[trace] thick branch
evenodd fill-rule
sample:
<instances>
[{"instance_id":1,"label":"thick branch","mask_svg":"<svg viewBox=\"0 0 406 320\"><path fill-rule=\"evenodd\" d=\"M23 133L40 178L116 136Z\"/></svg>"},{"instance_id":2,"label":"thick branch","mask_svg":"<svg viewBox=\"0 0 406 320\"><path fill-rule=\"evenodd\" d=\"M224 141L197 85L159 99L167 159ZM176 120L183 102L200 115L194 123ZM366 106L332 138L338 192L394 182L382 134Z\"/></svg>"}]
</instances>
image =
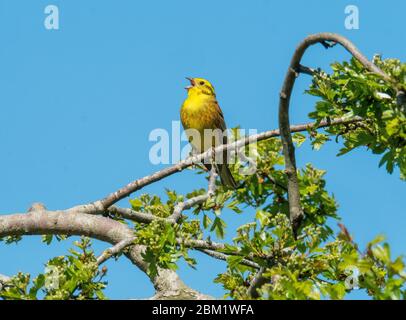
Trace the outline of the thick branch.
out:
<instances>
[{"instance_id":1,"label":"thick branch","mask_svg":"<svg viewBox=\"0 0 406 320\"><path fill-rule=\"evenodd\" d=\"M32 235L55 234L86 236L103 241L108 242L114 245L133 237L133 231L124 224L111 219L95 215L88 214L70 209L67 211L56 211L38 210L27 213L7 215L0 215L0 237L15 235ZM185 298L187 294L190 299L208 297L186 286L174 271L159 268L157 277L151 279L156 291L156 297L161 296L168 298L172 295L176 296L180 294ZM145 247L140 245L131 245L126 255L136 266L146 273L148 269L148 264L144 261L142 257Z\"/></svg>"},{"instance_id":2,"label":"thick branch","mask_svg":"<svg viewBox=\"0 0 406 320\"><path fill-rule=\"evenodd\" d=\"M341 45L352 55L363 64L366 69L380 76L385 80L393 83L392 79L364 56L349 40L339 35L331 33L321 33L309 36L303 40L295 50L286 74L280 94L279 109L279 125L285 160L285 168L288 181L288 192L290 219L295 236L298 228L303 217L303 211L300 205L300 198L298 180L297 176L294 146L292 141L289 117L289 104L293 88L298 72L304 71L300 64L302 57L306 50L313 44L320 43L326 46L329 42L337 43Z\"/></svg>"}]
</instances>

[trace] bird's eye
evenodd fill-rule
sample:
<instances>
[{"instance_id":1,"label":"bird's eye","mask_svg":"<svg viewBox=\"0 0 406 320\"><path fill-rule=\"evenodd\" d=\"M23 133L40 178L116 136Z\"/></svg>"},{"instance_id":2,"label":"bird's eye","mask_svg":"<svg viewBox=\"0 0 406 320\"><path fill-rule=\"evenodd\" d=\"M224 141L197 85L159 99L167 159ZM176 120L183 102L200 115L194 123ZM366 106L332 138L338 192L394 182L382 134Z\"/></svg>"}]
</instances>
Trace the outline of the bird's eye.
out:
<instances>
[{"instance_id":1,"label":"bird's eye","mask_svg":"<svg viewBox=\"0 0 406 320\"><path fill-rule=\"evenodd\" d=\"M200 81L199 83L200 85L204 85L206 83L204 81Z\"/></svg>"}]
</instances>

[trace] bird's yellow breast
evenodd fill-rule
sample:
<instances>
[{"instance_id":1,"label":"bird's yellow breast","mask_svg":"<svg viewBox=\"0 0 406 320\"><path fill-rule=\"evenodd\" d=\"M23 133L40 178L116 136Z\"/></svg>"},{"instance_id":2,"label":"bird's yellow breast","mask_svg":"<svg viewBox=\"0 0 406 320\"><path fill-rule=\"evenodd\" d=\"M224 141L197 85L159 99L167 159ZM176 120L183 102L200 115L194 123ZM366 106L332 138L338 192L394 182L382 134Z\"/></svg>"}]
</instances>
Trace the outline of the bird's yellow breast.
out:
<instances>
[{"instance_id":1,"label":"bird's yellow breast","mask_svg":"<svg viewBox=\"0 0 406 320\"><path fill-rule=\"evenodd\" d=\"M215 104L216 103L215 98L208 96L206 97L202 95L200 96L191 96L186 99L183 104L181 110L181 118L182 124L185 129L195 129L202 133L206 129L216 129L216 117L218 117L218 113Z\"/></svg>"},{"instance_id":2,"label":"bird's yellow breast","mask_svg":"<svg viewBox=\"0 0 406 320\"><path fill-rule=\"evenodd\" d=\"M208 129L222 129L222 117L218 107L215 96L199 95L190 95L184 102L181 109L181 121L191 143L197 152L202 152L207 150L211 147L222 143L222 136L216 131L208 134L205 130ZM200 137L197 140L192 133L187 131L190 129L194 129L198 131ZM215 138L211 135L212 133L217 137Z\"/></svg>"}]
</instances>

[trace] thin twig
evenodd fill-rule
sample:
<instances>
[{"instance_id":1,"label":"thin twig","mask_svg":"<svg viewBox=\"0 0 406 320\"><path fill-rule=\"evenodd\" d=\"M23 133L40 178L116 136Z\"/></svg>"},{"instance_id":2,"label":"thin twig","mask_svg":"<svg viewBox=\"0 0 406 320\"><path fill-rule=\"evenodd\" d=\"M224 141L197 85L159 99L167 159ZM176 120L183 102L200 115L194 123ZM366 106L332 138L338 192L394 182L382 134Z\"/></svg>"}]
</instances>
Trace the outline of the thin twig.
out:
<instances>
[{"instance_id":1,"label":"thin twig","mask_svg":"<svg viewBox=\"0 0 406 320\"><path fill-rule=\"evenodd\" d=\"M99 265L103 263L111 257L121 252L127 247L133 243L135 239L135 237L131 237L133 238L128 238L121 241L112 247L105 250L97 259L97 264Z\"/></svg>"},{"instance_id":2,"label":"thin twig","mask_svg":"<svg viewBox=\"0 0 406 320\"><path fill-rule=\"evenodd\" d=\"M238 248L236 252L226 252L228 253L222 252L222 251L226 249L226 248L225 244L206 240L188 239L187 240L183 239L177 239L177 243L186 247L200 251L204 250L208 250L210 253L215 252L219 253L220 254L225 257L232 256L241 256L241 252L238 252ZM248 256L245 256L244 261L249 261L253 263L256 263L252 260L254 259L254 255L251 253L249 253Z\"/></svg>"},{"instance_id":3,"label":"thin twig","mask_svg":"<svg viewBox=\"0 0 406 320\"><path fill-rule=\"evenodd\" d=\"M175 207L173 212L171 216L168 217L168 220L172 221L176 223L179 219L180 218L183 211L189 209L194 206L202 203L209 199L210 197L214 195L216 187L215 183L217 175L216 170L216 165L212 164L209 177L208 190L204 195L199 195L185 201L178 203Z\"/></svg>"},{"instance_id":4,"label":"thin twig","mask_svg":"<svg viewBox=\"0 0 406 320\"><path fill-rule=\"evenodd\" d=\"M212 257L220 260L227 261L227 258L231 255L228 255L224 253L219 252L210 250L208 249L195 249ZM248 266L253 268L258 269L261 267L256 263L247 259L242 259L240 263L240 264Z\"/></svg>"},{"instance_id":5,"label":"thin twig","mask_svg":"<svg viewBox=\"0 0 406 320\"><path fill-rule=\"evenodd\" d=\"M129 208L125 208L114 206L112 206L107 209L108 212L112 214L121 216L122 218L130 220L141 223L150 223L154 220L159 219L163 219L165 218L161 218L149 213L139 212Z\"/></svg>"},{"instance_id":6,"label":"thin twig","mask_svg":"<svg viewBox=\"0 0 406 320\"><path fill-rule=\"evenodd\" d=\"M214 195L216 186L215 183L217 175L215 171L215 166L212 166L211 172L209 177L208 190L206 194L197 196L182 202L178 203L175 207L172 215L166 218L162 218L154 215L150 213L147 213L136 211L130 208L125 208L114 206L110 206L106 211L114 215L117 215L125 219L141 223L150 223L155 220L163 220L168 222L172 224L176 223L182 215L183 211L188 209L207 200L210 196Z\"/></svg>"},{"instance_id":7,"label":"thin twig","mask_svg":"<svg viewBox=\"0 0 406 320\"><path fill-rule=\"evenodd\" d=\"M178 244L184 245L184 246L192 248L200 249L219 250L223 250L226 248L225 244L221 243L214 242L206 240L202 240L188 239L187 240L183 239L177 239Z\"/></svg>"},{"instance_id":8,"label":"thin twig","mask_svg":"<svg viewBox=\"0 0 406 320\"><path fill-rule=\"evenodd\" d=\"M298 73L306 74L312 76L314 75L316 71L312 68L299 64L298 71L297 69Z\"/></svg>"}]
</instances>

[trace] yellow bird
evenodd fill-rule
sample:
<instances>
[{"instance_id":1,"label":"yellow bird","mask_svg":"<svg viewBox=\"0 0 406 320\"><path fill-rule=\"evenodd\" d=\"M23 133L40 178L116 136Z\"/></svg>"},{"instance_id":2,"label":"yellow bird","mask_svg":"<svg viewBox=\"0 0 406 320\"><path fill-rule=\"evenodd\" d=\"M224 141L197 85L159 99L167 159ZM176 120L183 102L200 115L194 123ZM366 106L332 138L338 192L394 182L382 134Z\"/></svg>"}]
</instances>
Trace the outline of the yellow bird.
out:
<instances>
[{"instance_id":1,"label":"yellow bird","mask_svg":"<svg viewBox=\"0 0 406 320\"><path fill-rule=\"evenodd\" d=\"M186 78L190 81L190 85L186 87L188 95L183 104L180 111L182 124L193 148L196 153L202 153L213 147L227 143L227 135L225 134L226 126L223 114L217 101L214 88L210 82L201 78ZM237 188L237 184L234 179L227 165L227 151L224 151L222 159L215 159L216 163L216 171L220 177L222 184L231 188ZM211 164L204 164L209 171L211 167Z\"/></svg>"}]
</instances>

